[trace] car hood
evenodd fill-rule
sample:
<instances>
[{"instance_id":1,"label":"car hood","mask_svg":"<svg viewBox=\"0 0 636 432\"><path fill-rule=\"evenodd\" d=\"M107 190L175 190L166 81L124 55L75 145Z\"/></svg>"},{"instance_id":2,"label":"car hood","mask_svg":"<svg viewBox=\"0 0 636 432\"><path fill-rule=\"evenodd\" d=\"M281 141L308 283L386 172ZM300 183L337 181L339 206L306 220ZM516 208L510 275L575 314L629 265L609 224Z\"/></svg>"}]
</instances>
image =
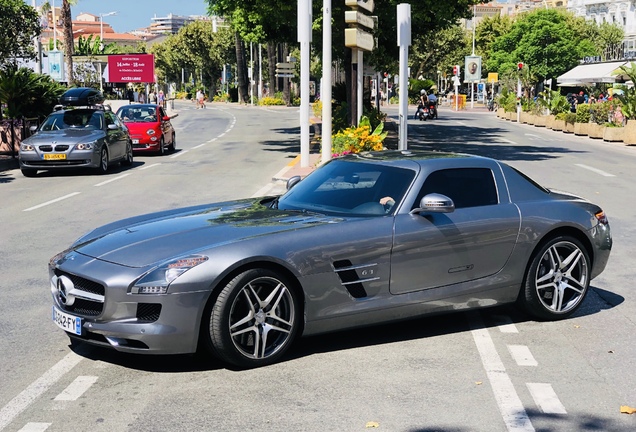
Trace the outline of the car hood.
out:
<instances>
[{"instance_id":1,"label":"car hood","mask_svg":"<svg viewBox=\"0 0 636 432\"><path fill-rule=\"evenodd\" d=\"M94 141L103 138L105 135L104 131L91 129L62 129L64 130L50 131L40 131L23 141L23 143L34 145L48 145L52 143L73 145L78 143Z\"/></svg>"},{"instance_id":2,"label":"car hood","mask_svg":"<svg viewBox=\"0 0 636 432\"><path fill-rule=\"evenodd\" d=\"M178 212L158 213L132 219L133 223L122 225L117 223L98 229L79 240L73 249L82 254L102 260L130 267L144 267L186 254L201 252L209 248L252 238L329 223L336 223L343 219L311 213L305 213L275 210L261 204L261 200L242 200L199 207Z\"/></svg>"},{"instance_id":3,"label":"car hood","mask_svg":"<svg viewBox=\"0 0 636 432\"><path fill-rule=\"evenodd\" d=\"M155 122L124 122L124 123L131 133L142 133L150 129L157 129L159 123Z\"/></svg>"}]
</instances>

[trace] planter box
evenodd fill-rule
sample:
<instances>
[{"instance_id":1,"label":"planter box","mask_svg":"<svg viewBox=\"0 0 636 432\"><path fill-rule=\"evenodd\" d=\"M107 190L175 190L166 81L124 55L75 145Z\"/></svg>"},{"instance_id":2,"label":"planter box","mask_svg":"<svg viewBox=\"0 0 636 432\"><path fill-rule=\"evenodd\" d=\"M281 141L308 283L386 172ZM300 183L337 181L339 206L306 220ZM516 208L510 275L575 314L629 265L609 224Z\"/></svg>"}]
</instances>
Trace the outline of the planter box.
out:
<instances>
[{"instance_id":1,"label":"planter box","mask_svg":"<svg viewBox=\"0 0 636 432\"><path fill-rule=\"evenodd\" d=\"M509 113L509 120L513 122L517 122L517 112L515 111L516 112Z\"/></svg>"},{"instance_id":2,"label":"planter box","mask_svg":"<svg viewBox=\"0 0 636 432\"><path fill-rule=\"evenodd\" d=\"M501 118L505 118L505 112L504 108L498 108L497 111L497 117Z\"/></svg>"},{"instance_id":3,"label":"planter box","mask_svg":"<svg viewBox=\"0 0 636 432\"><path fill-rule=\"evenodd\" d=\"M545 116L545 127L548 129L553 129L554 122L555 120L555 116L553 115L547 115L549 116Z\"/></svg>"},{"instance_id":4,"label":"planter box","mask_svg":"<svg viewBox=\"0 0 636 432\"><path fill-rule=\"evenodd\" d=\"M575 135L584 136L588 135L588 127L589 123L581 123L575 122L574 125L574 133Z\"/></svg>"},{"instance_id":5,"label":"planter box","mask_svg":"<svg viewBox=\"0 0 636 432\"><path fill-rule=\"evenodd\" d=\"M602 139L606 128L604 125L600 125L596 123L589 123L588 126L588 136L591 138L598 139Z\"/></svg>"},{"instance_id":6,"label":"planter box","mask_svg":"<svg viewBox=\"0 0 636 432\"><path fill-rule=\"evenodd\" d=\"M628 120L626 125L624 128L625 130L623 135L624 139L623 142L628 145L636 145L636 120Z\"/></svg>"},{"instance_id":7,"label":"planter box","mask_svg":"<svg viewBox=\"0 0 636 432\"><path fill-rule=\"evenodd\" d=\"M555 131L560 131L564 130L565 126L565 120L561 120L555 119L553 122L552 129Z\"/></svg>"},{"instance_id":8,"label":"planter box","mask_svg":"<svg viewBox=\"0 0 636 432\"><path fill-rule=\"evenodd\" d=\"M526 125L529 121L529 118L531 114L527 112L521 112L520 115L520 123L525 123Z\"/></svg>"},{"instance_id":9,"label":"planter box","mask_svg":"<svg viewBox=\"0 0 636 432\"><path fill-rule=\"evenodd\" d=\"M575 123L565 123L565 126L563 130L564 133L574 133L574 129Z\"/></svg>"},{"instance_id":10,"label":"planter box","mask_svg":"<svg viewBox=\"0 0 636 432\"><path fill-rule=\"evenodd\" d=\"M625 128L623 127L605 127L603 138L604 141L617 142L624 142Z\"/></svg>"},{"instance_id":11,"label":"planter box","mask_svg":"<svg viewBox=\"0 0 636 432\"><path fill-rule=\"evenodd\" d=\"M536 123L536 121L537 115L532 113L528 113L526 119L527 117L527 124L531 125L535 125Z\"/></svg>"},{"instance_id":12,"label":"planter box","mask_svg":"<svg viewBox=\"0 0 636 432\"><path fill-rule=\"evenodd\" d=\"M538 115L535 116L535 121L534 126L537 127L545 127L546 125L546 120L547 120L546 116Z\"/></svg>"}]
</instances>

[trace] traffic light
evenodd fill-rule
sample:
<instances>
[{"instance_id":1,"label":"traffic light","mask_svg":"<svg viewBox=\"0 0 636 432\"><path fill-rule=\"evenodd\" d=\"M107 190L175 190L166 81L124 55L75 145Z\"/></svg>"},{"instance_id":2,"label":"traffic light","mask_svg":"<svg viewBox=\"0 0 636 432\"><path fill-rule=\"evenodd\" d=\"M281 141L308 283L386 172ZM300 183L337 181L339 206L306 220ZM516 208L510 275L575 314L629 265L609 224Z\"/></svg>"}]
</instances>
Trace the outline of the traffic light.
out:
<instances>
[{"instance_id":1,"label":"traffic light","mask_svg":"<svg viewBox=\"0 0 636 432\"><path fill-rule=\"evenodd\" d=\"M519 72L523 69L524 65L524 63L520 62L519 62L517 66L518 66L518 70Z\"/></svg>"},{"instance_id":2,"label":"traffic light","mask_svg":"<svg viewBox=\"0 0 636 432\"><path fill-rule=\"evenodd\" d=\"M455 65L454 67L453 65L453 75L455 76L459 76L460 74L460 67L459 65Z\"/></svg>"}]
</instances>

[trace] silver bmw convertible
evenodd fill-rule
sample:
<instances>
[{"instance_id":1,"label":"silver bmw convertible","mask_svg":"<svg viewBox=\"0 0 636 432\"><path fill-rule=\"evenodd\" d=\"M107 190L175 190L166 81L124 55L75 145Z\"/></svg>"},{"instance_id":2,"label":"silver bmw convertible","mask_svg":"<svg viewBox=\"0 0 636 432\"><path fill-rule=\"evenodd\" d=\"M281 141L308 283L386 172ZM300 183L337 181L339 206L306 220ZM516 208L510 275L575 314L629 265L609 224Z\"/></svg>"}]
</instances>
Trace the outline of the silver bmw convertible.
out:
<instances>
[{"instance_id":1,"label":"silver bmw convertible","mask_svg":"<svg viewBox=\"0 0 636 432\"><path fill-rule=\"evenodd\" d=\"M537 320L556 320L568 317L582 304L592 279L604 270L613 244L607 217L599 206L574 195L544 188L510 166L492 159L460 154L430 152L386 151L345 156L326 163L304 179L291 178L285 195L200 205L130 218L97 228L51 259L49 264L54 322L70 336L72 342L82 341L131 353L170 354L204 351L238 367L257 367L275 362L283 356L297 337L422 316L516 302Z\"/></svg>"}]
</instances>

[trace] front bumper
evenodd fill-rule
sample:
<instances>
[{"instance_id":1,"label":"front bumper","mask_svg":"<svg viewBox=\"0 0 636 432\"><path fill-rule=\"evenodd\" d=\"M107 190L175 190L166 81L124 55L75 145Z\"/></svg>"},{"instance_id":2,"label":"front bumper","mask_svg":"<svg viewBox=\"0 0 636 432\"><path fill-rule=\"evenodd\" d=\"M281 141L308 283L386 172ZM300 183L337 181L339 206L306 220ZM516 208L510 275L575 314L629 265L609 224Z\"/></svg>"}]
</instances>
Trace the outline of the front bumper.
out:
<instances>
[{"instance_id":1,"label":"front bumper","mask_svg":"<svg viewBox=\"0 0 636 432\"><path fill-rule=\"evenodd\" d=\"M592 271L591 275L591 279L593 279L603 272L608 262L613 242L611 231L609 224L598 224L589 231L589 233L593 244L594 254Z\"/></svg>"},{"instance_id":2,"label":"front bumper","mask_svg":"<svg viewBox=\"0 0 636 432\"><path fill-rule=\"evenodd\" d=\"M35 152L20 152L19 157L20 168L39 169L53 169L76 168L97 168L100 164L100 156L99 152L93 151L88 151L86 152L77 152L66 156L66 159L60 160L46 160L40 155Z\"/></svg>"},{"instance_id":3,"label":"front bumper","mask_svg":"<svg viewBox=\"0 0 636 432\"><path fill-rule=\"evenodd\" d=\"M177 354L196 352L202 312L209 296L209 291L196 291L176 293L164 295L141 295L128 293L129 284L139 275L139 269L129 268L97 260L75 253L72 260L65 260L62 264L50 269L51 282L63 276L72 281L73 289L84 290L104 299L102 303L75 299L75 303L69 307L63 300L57 285L52 284L51 289L54 306L65 313L82 318L82 335L67 333L71 338L95 345L107 347L123 352L153 354ZM86 277L90 268L90 279Z\"/></svg>"},{"instance_id":4,"label":"front bumper","mask_svg":"<svg viewBox=\"0 0 636 432\"><path fill-rule=\"evenodd\" d=\"M131 134L131 138L133 145L133 151L138 152L156 152L160 150L161 135L157 134L150 136L146 134ZM156 138L153 142L152 138Z\"/></svg>"}]
</instances>

